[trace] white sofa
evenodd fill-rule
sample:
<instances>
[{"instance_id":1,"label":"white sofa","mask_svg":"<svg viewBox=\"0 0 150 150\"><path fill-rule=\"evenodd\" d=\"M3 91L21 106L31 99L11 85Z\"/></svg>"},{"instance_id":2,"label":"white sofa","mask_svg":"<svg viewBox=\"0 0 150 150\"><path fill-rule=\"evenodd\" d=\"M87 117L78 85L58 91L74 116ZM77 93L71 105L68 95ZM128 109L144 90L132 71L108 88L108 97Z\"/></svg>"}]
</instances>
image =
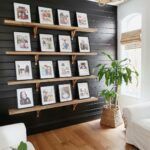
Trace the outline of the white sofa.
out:
<instances>
[{"instance_id":1,"label":"white sofa","mask_svg":"<svg viewBox=\"0 0 150 150\"><path fill-rule=\"evenodd\" d=\"M20 124L16 124L8 125L0 127L0 150L11 150L11 148L17 148L21 141L25 142L27 145L28 150L35 150L33 146L30 142L27 142L27 138L26 129L25 125L22 123L18 123Z\"/></svg>"},{"instance_id":2,"label":"white sofa","mask_svg":"<svg viewBox=\"0 0 150 150\"><path fill-rule=\"evenodd\" d=\"M140 104L129 106L123 109L123 115L125 119L127 124L126 129L126 143L131 144L135 146L141 150L150 150L150 102L145 102Z\"/></svg>"}]
</instances>

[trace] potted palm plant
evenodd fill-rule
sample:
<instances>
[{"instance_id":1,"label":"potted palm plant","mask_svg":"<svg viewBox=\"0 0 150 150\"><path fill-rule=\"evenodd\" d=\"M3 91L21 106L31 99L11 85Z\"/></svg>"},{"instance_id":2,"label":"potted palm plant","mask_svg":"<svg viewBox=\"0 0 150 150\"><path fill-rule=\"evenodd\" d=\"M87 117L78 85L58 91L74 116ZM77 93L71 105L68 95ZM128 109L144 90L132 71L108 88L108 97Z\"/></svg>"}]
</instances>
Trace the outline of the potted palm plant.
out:
<instances>
[{"instance_id":1,"label":"potted palm plant","mask_svg":"<svg viewBox=\"0 0 150 150\"><path fill-rule=\"evenodd\" d=\"M122 118L119 107L118 106L118 97L120 86L125 82L127 86L128 84L133 82L132 81L133 76L137 78L138 80L138 73L135 68L131 66L130 61L129 59L118 60L114 60L109 54L103 53L111 62L111 64L110 65L104 64L99 64L98 67L98 78L100 82L104 76L105 80L105 83L107 87L107 89L102 90L100 94L105 99L106 103L106 104L103 108L101 119L101 125L105 125L111 127L116 127L122 124Z\"/></svg>"}]
</instances>

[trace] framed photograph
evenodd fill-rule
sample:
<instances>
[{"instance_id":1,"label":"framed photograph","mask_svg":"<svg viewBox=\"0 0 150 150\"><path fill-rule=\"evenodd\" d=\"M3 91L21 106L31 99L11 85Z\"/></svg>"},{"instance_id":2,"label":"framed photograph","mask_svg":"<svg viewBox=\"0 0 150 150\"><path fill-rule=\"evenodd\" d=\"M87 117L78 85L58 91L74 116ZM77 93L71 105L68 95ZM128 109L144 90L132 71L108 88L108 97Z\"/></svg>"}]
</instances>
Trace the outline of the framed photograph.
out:
<instances>
[{"instance_id":1,"label":"framed photograph","mask_svg":"<svg viewBox=\"0 0 150 150\"><path fill-rule=\"evenodd\" d=\"M72 99L71 85L69 84L61 84L63 85L59 85L59 90L60 102L62 102L71 101Z\"/></svg>"},{"instance_id":2,"label":"framed photograph","mask_svg":"<svg viewBox=\"0 0 150 150\"><path fill-rule=\"evenodd\" d=\"M44 86L46 87L41 87L41 93L42 105L46 105L56 103L55 91L54 86Z\"/></svg>"},{"instance_id":3,"label":"framed photograph","mask_svg":"<svg viewBox=\"0 0 150 150\"><path fill-rule=\"evenodd\" d=\"M23 88L21 89L17 89L17 99L18 109L32 107L34 106L33 97L33 93L32 88Z\"/></svg>"},{"instance_id":4,"label":"framed photograph","mask_svg":"<svg viewBox=\"0 0 150 150\"><path fill-rule=\"evenodd\" d=\"M89 27L88 22L87 14L86 13L82 13L78 12L76 13L77 19L78 27L88 28Z\"/></svg>"},{"instance_id":5,"label":"framed photograph","mask_svg":"<svg viewBox=\"0 0 150 150\"><path fill-rule=\"evenodd\" d=\"M78 65L79 76L86 76L90 75L89 67L88 62L87 60L79 60L77 61Z\"/></svg>"},{"instance_id":6,"label":"framed photograph","mask_svg":"<svg viewBox=\"0 0 150 150\"><path fill-rule=\"evenodd\" d=\"M80 52L90 52L89 38L87 37L78 37L79 49Z\"/></svg>"},{"instance_id":7,"label":"framed photograph","mask_svg":"<svg viewBox=\"0 0 150 150\"><path fill-rule=\"evenodd\" d=\"M14 3L14 9L15 19L16 21L25 22L31 22L31 16L30 9L30 5L18 3Z\"/></svg>"},{"instance_id":8,"label":"framed photograph","mask_svg":"<svg viewBox=\"0 0 150 150\"><path fill-rule=\"evenodd\" d=\"M51 61L39 61L40 76L42 79L49 78L54 78L55 77L54 74L53 62Z\"/></svg>"},{"instance_id":9,"label":"framed photograph","mask_svg":"<svg viewBox=\"0 0 150 150\"><path fill-rule=\"evenodd\" d=\"M30 34L29 33L19 32L14 32L14 36L15 48L16 51L31 51L31 47Z\"/></svg>"},{"instance_id":10,"label":"framed photograph","mask_svg":"<svg viewBox=\"0 0 150 150\"><path fill-rule=\"evenodd\" d=\"M66 26L71 26L70 13L70 12L66 10L62 10L58 9L58 15L59 25Z\"/></svg>"},{"instance_id":11,"label":"framed photograph","mask_svg":"<svg viewBox=\"0 0 150 150\"><path fill-rule=\"evenodd\" d=\"M39 17L41 25L42 24L48 24L53 25L54 24L53 20L53 16L52 9L51 8L39 7L38 6L39 13Z\"/></svg>"},{"instance_id":12,"label":"framed photograph","mask_svg":"<svg viewBox=\"0 0 150 150\"><path fill-rule=\"evenodd\" d=\"M16 68L16 72L17 80L29 80L33 78L32 75L31 61L16 61L15 64Z\"/></svg>"},{"instance_id":13,"label":"framed photograph","mask_svg":"<svg viewBox=\"0 0 150 150\"><path fill-rule=\"evenodd\" d=\"M52 52L56 51L55 50L54 41L53 39L53 35L47 34L40 34L40 39L41 51Z\"/></svg>"},{"instance_id":14,"label":"framed photograph","mask_svg":"<svg viewBox=\"0 0 150 150\"><path fill-rule=\"evenodd\" d=\"M58 62L59 76L62 77L71 77L72 76L71 67L70 61L66 60L59 60Z\"/></svg>"},{"instance_id":15,"label":"framed photograph","mask_svg":"<svg viewBox=\"0 0 150 150\"><path fill-rule=\"evenodd\" d=\"M90 97L89 89L88 84L89 83L85 82L83 83L77 83L79 96L79 99L85 99Z\"/></svg>"},{"instance_id":16,"label":"framed photograph","mask_svg":"<svg viewBox=\"0 0 150 150\"><path fill-rule=\"evenodd\" d=\"M59 36L59 40L60 52L72 52L71 38L70 36L60 35Z\"/></svg>"}]
</instances>

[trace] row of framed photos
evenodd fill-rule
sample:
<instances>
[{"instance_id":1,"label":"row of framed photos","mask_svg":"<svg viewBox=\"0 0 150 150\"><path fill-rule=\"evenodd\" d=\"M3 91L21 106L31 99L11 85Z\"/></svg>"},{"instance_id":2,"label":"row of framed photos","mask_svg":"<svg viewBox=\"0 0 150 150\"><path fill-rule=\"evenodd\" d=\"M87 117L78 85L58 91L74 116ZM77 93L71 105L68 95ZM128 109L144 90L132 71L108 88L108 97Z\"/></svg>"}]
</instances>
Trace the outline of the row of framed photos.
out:
<instances>
[{"instance_id":1,"label":"row of framed photos","mask_svg":"<svg viewBox=\"0 0 150 150\"><path fill-rule=\"evenodd\" d=\"M17 80L28 80L33 79L32 72L31 61L15 61L16 73ZM43 79L55 78L54 68L53 65L53 61L39 61L40 78ZM59 77L72 77L71 64L69 60L58 60L58 63ZM87 60L79 60L77 61L78 67L79 76L86 76L90 75L89 67L88 62Z\"/></svg>"},{"instance_id":2,"label":"row of framed photos","mask_svg":"<svg viewBox=\"0 0 150 150\"><path fill-rule=\"evenodd\" d=\"M31 18L30 5L18 3L14 3L14 7L15 19L16 21L25 22L31 22ZM39 19L41 24L48 24L53 25L54 23L53 17L53 13L51 8L39 7L38 6L39 15ZM57 10L58 14L58 19L59 25L66 26L71 26L70 12L66 10L57 9L59 10ZM87 28L89 27L88 22L87 14L85 13L76 12L77 21L78 27L82 27Z\"/></svg>"},{"instance_id":3,"label":"row of framed photos","mask_svg":"<svg viewBox=\"0 0 150 150\"><path fill-rule=\"evenodd\" d=\"M32 88L23 88L21 89L17 89L17 99L18 109L26 108L35 106L34 105L33 94ZM42 105L45 105L52 104L56 103L55 88L54 86L44 86L42 87L41 88L41 99ZM65 102L73 100L71 85L72 84L61 84L59 85L58 86L59 92L59 96L60 102ZM90 96L88 84L87 82L82 82L84 83L77 83L79 98L79 99L83 99L90 98Z\"/></svg>"},{"instance_id":4,"label":"row of framed photos","mask_svg":"<svg viewBox=\"0 0 150 150\"><path fill-rule=\"evenodd\" d=\"M30 35L29 33L19 32L14 32L15 49L17 51L31 51L31 44ZM40 40L41 51L50 52L54 52L55 50L53 35L49 34L39 34ZM60 52L72 52L72 50L71 37L67 35L59 35L59 42ZM82 52L90 52L90 48L89 39L88 37L83 37L79 36L78 39L79 47L79 51Z\"/></svg>"}]
</instances>

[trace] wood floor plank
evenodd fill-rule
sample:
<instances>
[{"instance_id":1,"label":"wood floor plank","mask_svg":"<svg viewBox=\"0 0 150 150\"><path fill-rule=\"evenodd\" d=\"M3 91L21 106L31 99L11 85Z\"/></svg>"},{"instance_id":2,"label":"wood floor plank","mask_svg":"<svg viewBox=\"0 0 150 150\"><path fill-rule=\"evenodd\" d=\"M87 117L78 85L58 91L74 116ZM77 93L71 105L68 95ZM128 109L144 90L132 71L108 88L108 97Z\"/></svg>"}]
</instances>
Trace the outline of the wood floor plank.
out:
<instances>
[{"instance_id":1,"label":"wood floor plank","mask_svg":"<svg viewBox=\"0 0 150 150\"><path fill-rule=\"evenodd\" d=\"M28 140L32 142L36 149L37 150L137 150L137 149L130 145L126 145L125 140L125 130L123 125L119 127L114 129L101 127L99 123L100 123L100 120L96 120L94 121L88 122L76 125L63 128L34 135L28 136Z\"/></svg>"}]
</instances>

